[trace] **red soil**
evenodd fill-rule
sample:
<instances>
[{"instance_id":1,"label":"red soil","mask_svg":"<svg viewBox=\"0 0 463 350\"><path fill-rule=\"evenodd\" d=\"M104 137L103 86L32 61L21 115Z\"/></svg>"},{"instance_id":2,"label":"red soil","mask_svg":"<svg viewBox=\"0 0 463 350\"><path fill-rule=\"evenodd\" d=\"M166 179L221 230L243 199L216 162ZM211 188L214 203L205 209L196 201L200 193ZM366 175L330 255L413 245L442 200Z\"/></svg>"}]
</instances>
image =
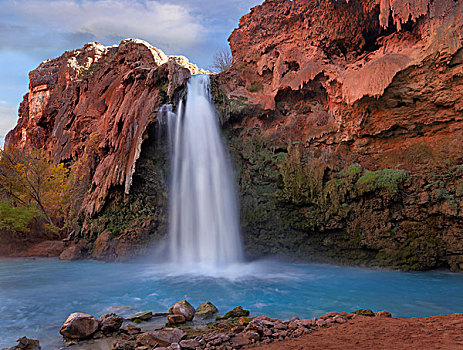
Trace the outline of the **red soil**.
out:
<instances>
[{"instance_id":1,"label":"red soil","mask_svg":"<svg viewBox=\"0 0 463 350\"><path fill-rule=\"evenodd\" d=\"M336 325L330 328L323 328L310 334L296 338L261 346L255 349L279 350L284 349L321 349L325 350L344 349L416 349L424 350L431 349L463 349L463 314L454 314L452 315L406 319L402 318L368 317L360 316L344 324Z\"/></svg>"}]
</instances>

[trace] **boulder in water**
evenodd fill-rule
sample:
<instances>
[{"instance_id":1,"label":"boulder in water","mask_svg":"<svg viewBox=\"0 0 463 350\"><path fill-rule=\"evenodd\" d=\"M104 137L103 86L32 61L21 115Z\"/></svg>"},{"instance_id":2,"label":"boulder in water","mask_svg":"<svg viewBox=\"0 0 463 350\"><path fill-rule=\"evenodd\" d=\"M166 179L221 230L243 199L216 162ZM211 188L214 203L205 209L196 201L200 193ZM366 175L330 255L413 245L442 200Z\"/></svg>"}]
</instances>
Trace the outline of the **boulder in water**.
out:
<instances>
[{"instance_id":1,"label":"boulder in water","mask_svg":"<svg viewBox=\"0 0 463 350\"><path fill-rule=\"evenodd\" d=\"M123 318L113 313L109 313L111 314L107 314L100 317L100 328L102 332L106 335L118 331L122 325L123 322Z\"/></svg>"},{"instance_id":2,"label":"boulder in water","mask_svg":"<svg viewBox=\"0 0 463 350\"><path fill-rule=\"evenodd\" d=\"M375 316L375 313L370 309L360 309L355 311L354 310L354 314L364 316Z\"/></svg>"},{"instance_id":3,"label":"boulder in water","mask_svg":"<svg viewBox=\"0 0 463 350\"><path fill-rule=\"evenodd\" d=\"M39 340L30 339L26 337L22 337L17 340L18 341L18 345L5 349L6 350L41 350L40 343L39 345Z\"/></svg>"},{"instance_id":4,"label":"boulder in water","mask_svg":"<svg viewBox=\"0 0 463 350\"><path fill-rule=\"evenodd\" d=\"M60 333L65 337L71 339L84 339L88 338L94 334L98 330L99 326L99 321L94 317L88 314L84 313L71 313L68 317L60 329Z\"/></svg>"},{"instance_id":5,"label":"boulder in water","mask_svg":"<svg viewBox=\"0 0 463 350\"><path fill-rule=\"evenodd\" d=\"M218 316L217 315L216 320L223 320L231 318L236 318L244 316L249 316L250 312L249 310L245 310L241 307L243 306L238 306L229 311L223 316Z\"/></svg>"},{"instance_id":6,"label":"boulder in water","mask_svg":"<svg viewBox=\"0 0 463 350\"><path fill-rule=\"evenodd\" d=\"M215 305L208 301L207 301L203 303L196 309L195 316L195 317L203 319L213 318L211 317L215 314L219 312Z\"/></svg>"},{"instance_id":7,"label":"boulder in water","mask_svg":"<svg viewBox=\"0 0 463 350\"><path fill-rule=\"evenodd\" d=\"M63 250L59 256L60 261L61 260L68 261L73 261L82 259L84 256L82 247L73 243L65 249Z\"/></svg>"},{"instance_id":8,"label":"boulder in water","mask_svg":"<svg viewBox=\"0 0 463 350\"><path fill-rule=\"evenodd\" d=\"M169 315L167 316L168 324L181 324L186 322L186 317L180 314L172 314L174 315Z\"/></svg>"},{"instance_id":9,"label":"boulder in water","mask_svg":"<svg viewBox=\"0 0 463 350\"><path fill-rule=\"evenodd\" d=\"M169 310L169 314L179 314L184 316L187 321L191 321L194 318L195 314L195 309L188 301L184 300L176 302Z\"/></svg>"}]
</instances>

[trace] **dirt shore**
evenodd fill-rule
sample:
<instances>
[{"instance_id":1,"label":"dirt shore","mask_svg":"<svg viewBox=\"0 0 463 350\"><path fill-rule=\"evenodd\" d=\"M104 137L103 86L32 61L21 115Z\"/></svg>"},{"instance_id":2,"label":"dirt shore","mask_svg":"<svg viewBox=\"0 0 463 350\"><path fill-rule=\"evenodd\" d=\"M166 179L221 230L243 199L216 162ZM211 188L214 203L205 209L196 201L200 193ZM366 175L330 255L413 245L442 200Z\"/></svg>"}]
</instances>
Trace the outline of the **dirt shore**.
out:
<instances>
[{"instance_id":1,"label":"dirt shore","mask_svg":"<svg viewBox=\"0 0 463 350\"><path fill-rule=\"evenodd\" d=\"M463 313L441 316L435 316L424 318L413 318L409 319L401 318L369 317L360 316L351 320L347 323L329 328L323 328L310 334L297 338L260 346L253 349L279 350L296 349L320 349L327 350L344 349L418 349L422 350L435 349L463 349Z\"/></svg>"}]
</instances>

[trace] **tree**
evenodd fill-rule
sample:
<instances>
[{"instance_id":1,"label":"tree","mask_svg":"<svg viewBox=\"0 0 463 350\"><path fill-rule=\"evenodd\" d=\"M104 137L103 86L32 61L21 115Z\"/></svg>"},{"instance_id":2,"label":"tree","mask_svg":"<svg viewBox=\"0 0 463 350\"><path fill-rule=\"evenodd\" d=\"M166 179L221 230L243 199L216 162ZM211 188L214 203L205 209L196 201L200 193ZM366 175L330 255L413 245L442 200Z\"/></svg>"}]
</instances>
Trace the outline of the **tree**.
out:
<instances>
[{"instance_id":1,"label":"tree","mask_svg":"<svg viewBox=\"0 0 463 350\"><path fill-rule=\"evenodd\" d=\"M232 60L233 60L232 56L230 52L227 48L222 48L215 53L213 60L212 68L218 72L222 72L228 69L232 66Z\"/></svg>"},{"instance_id":2,"label":"tree","mask_svg":"<svg viewBox=\"0 0 463 350\"><path fill-rule=\"evenodd\" d=\"M32 149L28 151L21 149L11 148L0 152L0 189L8 201L10 208L3 203L3 212L13 217L18 216L20 212L27 213L24 217L31 220L37 212L47 221L47 228L54 232L63 227L68 214L69 200L68 169L62 164L55 164L45 151L40 149ZM4 228L11 224L11 220L5 219L0 223ZM28 220L24 219L18 230Z\"/></svg>"},{"instance_id":3,"label":"tree","mask_svg":"<svg viewBox=\"0 0 463 350\"><path fill-rule=\"evenodd\" d=\"M41 216L39 211L32 205L28 206L15 206L10 200L6 199L0 199L0 230L6 230L15 235L17 239L21 239L21 234L29 232L30 225L33 220Z\"/></svg>"}]
</instances>

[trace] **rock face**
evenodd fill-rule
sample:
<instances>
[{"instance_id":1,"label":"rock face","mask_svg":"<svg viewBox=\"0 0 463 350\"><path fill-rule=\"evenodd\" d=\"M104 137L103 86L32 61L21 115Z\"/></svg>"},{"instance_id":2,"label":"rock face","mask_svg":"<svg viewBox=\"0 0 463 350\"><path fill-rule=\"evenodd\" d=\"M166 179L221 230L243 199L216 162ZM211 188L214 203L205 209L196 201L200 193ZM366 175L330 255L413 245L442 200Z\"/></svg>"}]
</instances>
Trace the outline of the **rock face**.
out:
<instances>
[{"instance_id":1,"label":"rock face","mask_svg":"<svg viewBox=\"0 0 463 350\"><path fill-rule=\"evenodd\" d=\"M266 1L241 19L240 24L229 39L233 55L233 67L214 79L215 100L229 126L229 143L239 174L244 243L249 256L256 257L268 254L280 254L295 258L386 266L405 269L422 269L446 267L459 271L463 265L463 209L462 204L463 184L461 180L463 165L463 105L460 97L463 92L463 3L459 1L387 1L383 0L331 1Z\"/></svg>"},{"instance_id":2,"label":"rock face","mask_svg":"<svg viewBox=\"0 0 463 350\"><path fill-rule=\"evenodd\" d=\"M56 161L69 161L82 155L85 147L92 139L92 134L98 140L93 162L89 159L91 174L90 190L84 201L85 211L90 214L101 210L110 189L115 186L122 186L128 195L136 165L148 125L155 119L157 110L162 102L167 102L166 97L172 97L176 91L192 74L204 72L181 57L168 57L161 51L140 40L129 39L122 41L118 47L105 47L98 43L90 43L80 49L67 52L58 58L45 61L36 69L30 73L29 93L25 97L19 110L20 120L14 130L7 135L5 142L6 148L10 145L43 147L51 152Z\"/></svg>"},{"instance_id":3,"label":"rock face","mask_svg":"<svg viewBox=\"0 0 463 350\"><path fill-rule=\"evenodd\" d=\"M64 242L60 241L45 241L34 245L25 251L21 253L17 254L18 256L33 257L58 257L63 252L64 248Z\"/></svg>"},{"instance_id":4,"label":"rock face","mask_svg":"<svg viewBox=\"0 0 463 350\"><path fill-rule=\"evenodd\" d=\"M98 320L94 317L88 314L82 313L74 313L68 316L68 317L60 329L60 333L65 337L71 339L84 339L88 338L94 334L98 330L99 326Z\"/></svg>"}]
</instances>

